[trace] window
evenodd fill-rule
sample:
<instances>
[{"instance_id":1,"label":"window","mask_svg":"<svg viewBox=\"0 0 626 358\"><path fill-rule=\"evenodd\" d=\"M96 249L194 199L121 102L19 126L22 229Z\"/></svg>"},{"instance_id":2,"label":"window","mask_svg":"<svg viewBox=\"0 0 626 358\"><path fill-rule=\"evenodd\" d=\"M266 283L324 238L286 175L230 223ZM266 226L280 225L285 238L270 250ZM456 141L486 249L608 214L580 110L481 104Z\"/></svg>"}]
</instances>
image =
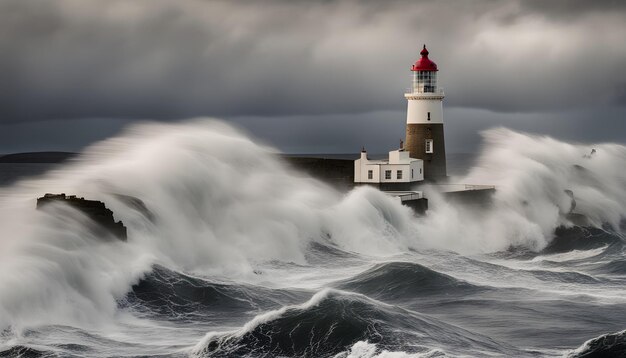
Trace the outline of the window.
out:
<instances>
[{"instance_id":1,"label":"window","mask_svg":"<svg viewBox=\"0 0 626 358\"><path fill-rule=\"evenodd\" d=\"M397 179L402 179L402 170L397 170Z\"/></svg>"},{"instance_id":2,"label":"window","mask_svg":"<svg viewBox=\"0 0 626 358\"><path fill-rule=\"evenodd\" d=\"M414 177L414 171L415 170L411 169L411 179L415 178Z\"/></svg>"},{"instance_id":3,"label":"window","mask_svg":"<svg viewBox=\"0 0 626 358\"><path fill-rule=\"evenodd\" d=\"M373 179L373 170L368 170L368 179L371 180Z\"/></svg>"},{"instance_id":4,"label":"window","mask_svg":"<svg viewBox=\"0 0 626 358\"><path fill-rule=\"evenodd\" d=\"M430 121L431 119L431 112L427 112L427 120Z\"/></svg>"},{"instance_id":5,"label":"window","mask_svg":"<svg viewBox=\"0 0 626 358\"><path fill-rule=\"evenodd\" d=\"M422 174L422 168L420 168L420 174Z\"/></svg>"},{"instance_id":6,"label":"window","mask_svg":"<svg viewBox=\"0 0 626 358\"><path fill-rule=\"evenodd\" d=\"M391 179L391 175L392 171L390 170L386 170L385 173L385 179L389 180Z\"/></svg>"},{"instance_id":7,"label":"window","mask_svg":"<svg viewBox=\"0 0 626 358\"><path fill-rule=\"evenodd\" d=\"M433 140L431 139L426 139L425 142L425 153L433 153Z\"/></svg>"}]
</instances>

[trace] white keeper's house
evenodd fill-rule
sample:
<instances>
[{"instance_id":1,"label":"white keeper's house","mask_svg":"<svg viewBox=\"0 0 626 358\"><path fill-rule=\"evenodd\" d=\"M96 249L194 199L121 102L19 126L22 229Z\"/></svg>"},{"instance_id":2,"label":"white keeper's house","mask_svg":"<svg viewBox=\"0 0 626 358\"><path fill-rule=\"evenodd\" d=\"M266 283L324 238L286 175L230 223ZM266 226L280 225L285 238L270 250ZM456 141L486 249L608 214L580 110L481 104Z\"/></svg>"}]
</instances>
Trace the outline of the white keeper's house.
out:
<instances>
[{"instance_id":1,"label":"white keeper's house","mask_svg":"<svg viewBox=\"0 0 626 358\"><path fill-rule=\"evenodd\" d=\"M423 160L409 157L409 152L402 149L391 151L389 153L388 159L382 160L370 160L367 156L367 152L363 148L359 159L355 160L355 177L354 181L357 183L368 184L376 186L383 190L390 190L394 191L403 190L410 190L413 183L424 180L423 165Z\"/></svg>"}]
</instances>

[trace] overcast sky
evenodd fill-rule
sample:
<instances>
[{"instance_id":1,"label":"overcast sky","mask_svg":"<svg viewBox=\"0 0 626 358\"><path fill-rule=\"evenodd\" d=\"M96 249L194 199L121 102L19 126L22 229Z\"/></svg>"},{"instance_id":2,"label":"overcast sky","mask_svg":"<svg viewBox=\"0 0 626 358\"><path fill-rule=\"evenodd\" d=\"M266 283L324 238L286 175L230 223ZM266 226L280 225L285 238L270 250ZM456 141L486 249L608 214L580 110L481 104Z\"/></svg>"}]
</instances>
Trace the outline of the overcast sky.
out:
<instances>
[{"instance_id":1,"label":"overcast sky","mask_svg":"<svg viewBox=\"0 0 626 358\"><path fill-rule=\"evenodd\" d=\"M626 141L626 1L494 1L287 1L97 0L1 0L0 5L0 153L36 150L77 150L94 141L110 136L136 120L178 121L192 117L208 116L227 119L280 149L291 153L354 152L364 145L376 153L395 148L404 134L406 102L402 94L409 85L410 69L425 42L439 68L439 83L445 89L444 112L447 146L450 152L473 152L480 146L479 131L497 125L583 142Z\"/></svg>"}]
</instances>

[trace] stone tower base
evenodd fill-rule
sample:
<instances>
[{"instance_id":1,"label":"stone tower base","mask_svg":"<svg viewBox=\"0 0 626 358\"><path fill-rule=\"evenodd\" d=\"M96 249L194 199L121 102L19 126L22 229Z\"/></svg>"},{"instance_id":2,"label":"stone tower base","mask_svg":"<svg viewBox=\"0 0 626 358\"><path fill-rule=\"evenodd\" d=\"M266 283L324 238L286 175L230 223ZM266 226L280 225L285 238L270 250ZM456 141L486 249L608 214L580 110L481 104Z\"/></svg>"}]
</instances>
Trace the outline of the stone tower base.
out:
<instances>
[{"instance_id":1,"label":"stone tower base","mask_svg":"<svg viewBox=\"0 0 626 358\"><path fill-rule=\"evenodd\" d=\"M443 123L427 124L407 124L406 129L406 141L404 147L410 153L410 157L423 160L424 164L424 179L428 181L441 181L447 177L446 160L444 134L444 130ZM426 140L430 138L433 142L432 153L426 153Z\"/></svg>"}]
</instances>

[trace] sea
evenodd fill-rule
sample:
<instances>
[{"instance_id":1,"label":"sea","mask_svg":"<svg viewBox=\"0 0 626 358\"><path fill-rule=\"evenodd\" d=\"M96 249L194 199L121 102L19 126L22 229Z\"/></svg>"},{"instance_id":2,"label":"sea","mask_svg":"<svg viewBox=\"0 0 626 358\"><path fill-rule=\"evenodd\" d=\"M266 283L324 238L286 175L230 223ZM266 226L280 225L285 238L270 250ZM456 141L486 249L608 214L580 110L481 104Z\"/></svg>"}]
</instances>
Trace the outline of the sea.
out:
<instances>
[{"instance_id":1,"label":"sea","mask_svg":"<svg viewBox=\"0 0 626 358\"><path fill-rule=\"evenodd\" d=\"M69 161L58 164L0 164L0 357L593 357L626 357L626 146L609 143L586 145L499 128L485 131L480 153L449 155L450 182L497 187L489 205L449 202L436 185L422 187L429 200L429 211L422 217L376 189L364 187L342 192L286 165L276 150L217 120L193 120L176 124L144 123L130 127L117 137L94 144ZM93 223L82 213L60 204L44 211L36 210L36 198L46 193L65 193L102 201L128 229L127 242L90 229Z\"/></svg>"}]
</instances>

